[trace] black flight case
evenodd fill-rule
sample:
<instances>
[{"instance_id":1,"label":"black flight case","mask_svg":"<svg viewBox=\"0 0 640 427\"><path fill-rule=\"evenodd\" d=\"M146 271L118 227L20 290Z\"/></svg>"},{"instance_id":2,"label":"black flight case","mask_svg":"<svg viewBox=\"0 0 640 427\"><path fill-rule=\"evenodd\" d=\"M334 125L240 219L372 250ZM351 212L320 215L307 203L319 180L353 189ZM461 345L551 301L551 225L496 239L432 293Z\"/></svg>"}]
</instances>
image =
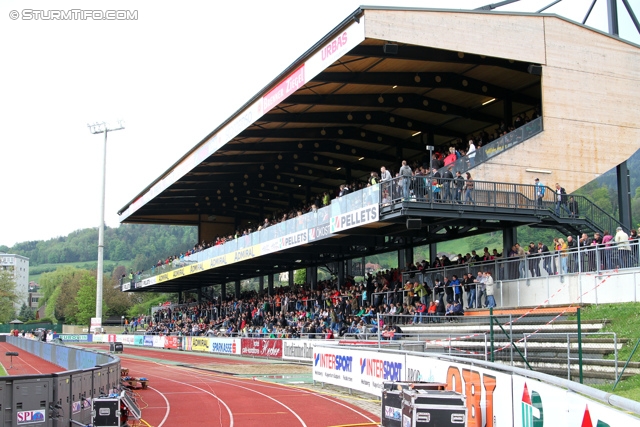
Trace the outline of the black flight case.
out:
<instances>
[{"instance_id":1,"label":"black flight case","mask_svg":"<svg viewBox=\"0 0 640 427\"><path fill-rule=\"evenodd\" d=\"M385 382L382 394L381 407L381 423L382 427L401 427L402 413L402 390L446 390L447 383L421 382L417 381L415 382Z\"/></svg>"},{"instance_id":2,"label":"black flight case","mask_svg":"<svg viewBox=\"0 0 640 427\"><path fill-rule=\"evenodd\" d=\"M466 426L467 412L465 396L459 393L451 391L427 390L403 390L402 395L402 427L459 427Z\"/></svg>"}]
</instances>

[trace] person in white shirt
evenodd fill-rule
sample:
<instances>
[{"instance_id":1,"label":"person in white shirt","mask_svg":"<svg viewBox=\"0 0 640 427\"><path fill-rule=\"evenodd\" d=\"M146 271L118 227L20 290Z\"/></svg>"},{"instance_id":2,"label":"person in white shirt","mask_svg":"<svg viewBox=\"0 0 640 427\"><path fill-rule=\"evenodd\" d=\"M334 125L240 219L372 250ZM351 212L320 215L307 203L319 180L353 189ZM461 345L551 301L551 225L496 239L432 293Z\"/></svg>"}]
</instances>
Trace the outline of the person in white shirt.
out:
<instances>
[{"instance_id":1,"label":"person in white shirt","mask_svg":"<svg viewBox=\"0 0 640 427\"><path fill-rule=\"evenodd\" d=\"M470 167L474 167L476 151L476 148L473 140L469 140L469 147L467 153L467 155L469 159Z\"/></svg>"},{"instance_id":2,"label":"person in white shirt","mask_svg":"<svg viewBox=\"0 0 640 427\"><path fill-rule=\"evenodd\" d=\"M619 259L618 268L627 268L629 265L629 261L631 252L631 248L629 242L629 237L627 233L621 227L617 227L616 232L614 239L617 245Z\"/></svg>"}]
</instances>

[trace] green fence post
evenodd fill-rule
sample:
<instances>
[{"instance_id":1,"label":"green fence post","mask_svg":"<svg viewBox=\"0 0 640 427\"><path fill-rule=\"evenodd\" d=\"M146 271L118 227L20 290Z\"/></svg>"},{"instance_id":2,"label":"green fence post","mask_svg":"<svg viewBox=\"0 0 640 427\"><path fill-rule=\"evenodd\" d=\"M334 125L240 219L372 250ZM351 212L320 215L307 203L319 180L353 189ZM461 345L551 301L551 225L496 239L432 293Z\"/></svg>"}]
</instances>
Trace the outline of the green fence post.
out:
<instances>
[{"instance_id":1,"label":"green fence post","mask_svg":"<svg viewBox=\"0 0 640 427\"><path fill-rule=\"evenodd\" d=\"M494 362L494 340L493 319L493 309L491 306L490 311L490 348L491 356L490 358L491 362Z\"/></svg>"},{"instance_id":2,"label":"green fence post","mask_svg":"<svg viewBox=\"0 0 640 427\"><path fill-rule=\"evenodd\" d=\"M581 310L579 306L577 309L577 317L578 339L578 352L579 374L579 380L580 384L583 384L583 370L582 349L581 316L580 317Z\"/></svg>"}]
</instances>

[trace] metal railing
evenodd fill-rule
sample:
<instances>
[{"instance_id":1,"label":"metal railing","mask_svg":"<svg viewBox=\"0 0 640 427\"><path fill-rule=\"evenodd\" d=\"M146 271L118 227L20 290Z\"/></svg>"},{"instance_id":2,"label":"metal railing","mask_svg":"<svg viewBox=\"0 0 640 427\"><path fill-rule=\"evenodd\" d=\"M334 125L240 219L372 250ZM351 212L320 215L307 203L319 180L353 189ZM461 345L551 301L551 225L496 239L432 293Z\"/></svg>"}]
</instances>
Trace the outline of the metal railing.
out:
<instances>
[{"instance_id":1,"label":"metal railing","mask_svg":"<svg viewBox=\"0 0 640 427\"><path fill-rule=\"evenodd\" d=\"M441 268L403 272L403 284L407 281L425 283L432 289L435 285L436 279L443 283L445 277L449 279L455 274L459 279L470 273L475 277L478 271L490 272L495 281L501 281L589 272L598 273L608 270L619 270L640 267L640 240L636 239L628 241L628 245L624 243L616 244L615 240L607 244L580 246L579 236L572 236L578 244L576 248L564 251L551 250L545 253L526 254L522 257L517 256L485 261L478 261L462 264L455 264ZM538 250L537 244L534 250Z\"/></svg>"},{"instance_id":2,"label":"metal railing","mask_svg":"<svg viewBox=\"0 0 640 427\"><path fill-rule=\"evenodd\" d=\"M543 131L543 123L541 117L531 121L509 133L477 149L470 159L468 155L460 158L450 165L439 169L441 175L451 166L454 174L458 171L463 173L483 163L513 147L527 140Z\"/></svg>"}]
</instances>

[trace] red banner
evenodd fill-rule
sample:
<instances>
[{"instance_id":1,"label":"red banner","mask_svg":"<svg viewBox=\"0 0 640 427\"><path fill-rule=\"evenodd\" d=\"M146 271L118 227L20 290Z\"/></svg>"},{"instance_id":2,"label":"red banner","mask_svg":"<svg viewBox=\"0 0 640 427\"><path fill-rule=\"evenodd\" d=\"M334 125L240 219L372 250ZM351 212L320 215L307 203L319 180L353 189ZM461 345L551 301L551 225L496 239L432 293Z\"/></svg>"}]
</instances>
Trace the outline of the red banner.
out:
<instances>
[{"instance_id":1,"label":"red banner","mask_svg":"<svg viewBox=\"0 0 640 427\"><path fill-rule=\"evenodd\" d=\"M278 339L267 339L253 338L255 339L241 338L241 355L266 357L277 358L282 358L282 340Z\"/></svg>"},{"instance_id":2,"label":"red banner","mask_svg":"<svg viewBox=\"0 0 640 427\"><path fill-rule=\"evenodd\" d=\"M165 336L164 339L164 348L169 349L177 349L181 347L181 337L177 336Z\"/></svg>"}]
</instances>

